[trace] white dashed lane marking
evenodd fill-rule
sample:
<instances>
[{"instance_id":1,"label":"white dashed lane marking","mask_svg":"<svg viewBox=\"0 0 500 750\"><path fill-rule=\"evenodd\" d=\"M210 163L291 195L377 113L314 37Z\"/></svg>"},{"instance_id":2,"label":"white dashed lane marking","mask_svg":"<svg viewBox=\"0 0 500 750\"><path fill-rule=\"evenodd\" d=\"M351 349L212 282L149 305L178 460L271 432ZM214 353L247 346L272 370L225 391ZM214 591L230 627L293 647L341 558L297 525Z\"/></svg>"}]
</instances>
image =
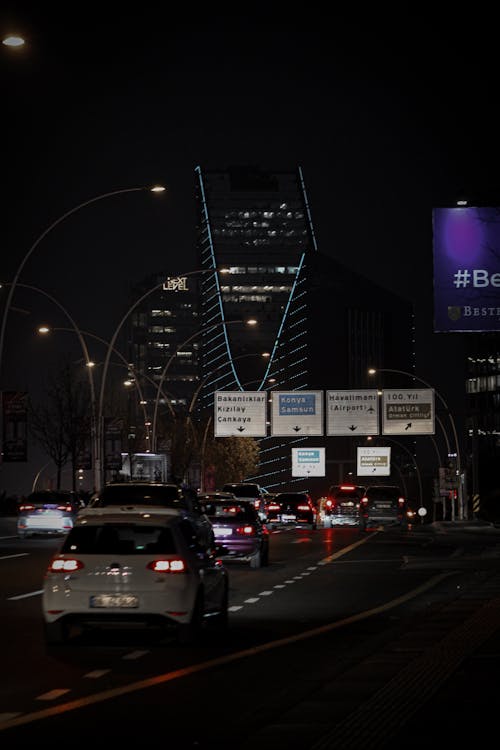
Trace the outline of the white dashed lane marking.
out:
<instances>
[{"instance_id":1,"label":"white dashed lane marking","mask_svg":"<svg viewBox=\"0 0 500 750\"><path fill-rule=\"evenodd\" d=\"M54 689L37 697L36 700L49 701L54 700L71 691L68 689Z\"/></svg>"},{"instance_id":2,"label":"white dashed lane marking","mask_svg":"<svg viewBox=\"0 0 500 750\"><path fill-rule=\"evenodd\" d=\"M92 679L97 679L111 672L111 669L103 669L99 670L95 670L84 675L85 678Z\"/></svg>"},{"instance_id":3,"label":"white dashed lane marking","mask_svg":"<svg viewBox=\"0 0 500 750\"><path fill-rule=\"evenodd\" d=\"M124 655L122 658L124 660L135 660L140 658L145 655L146 655L151 652L145 650L137 650Z\"/></svg>"}]
</instances>

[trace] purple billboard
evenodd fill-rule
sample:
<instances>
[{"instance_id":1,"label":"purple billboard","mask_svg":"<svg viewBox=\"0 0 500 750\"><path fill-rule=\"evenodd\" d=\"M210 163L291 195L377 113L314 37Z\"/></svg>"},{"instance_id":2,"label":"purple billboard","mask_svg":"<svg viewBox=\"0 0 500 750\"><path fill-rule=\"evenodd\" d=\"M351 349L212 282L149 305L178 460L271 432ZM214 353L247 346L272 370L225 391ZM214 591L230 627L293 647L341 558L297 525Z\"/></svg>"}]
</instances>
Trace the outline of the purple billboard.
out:
<instances>
[{"instance_id":1,"label":"purple billboard","mask_svg":"<svg viewBox=\"0 0 500 750\"><path fill-rule=\"evenodd\" d=\"M477 332L500 331L500 207L455 207L451 208L437 208L433 210L434 288L434 332Z\"/></svg>"}]
</instances>

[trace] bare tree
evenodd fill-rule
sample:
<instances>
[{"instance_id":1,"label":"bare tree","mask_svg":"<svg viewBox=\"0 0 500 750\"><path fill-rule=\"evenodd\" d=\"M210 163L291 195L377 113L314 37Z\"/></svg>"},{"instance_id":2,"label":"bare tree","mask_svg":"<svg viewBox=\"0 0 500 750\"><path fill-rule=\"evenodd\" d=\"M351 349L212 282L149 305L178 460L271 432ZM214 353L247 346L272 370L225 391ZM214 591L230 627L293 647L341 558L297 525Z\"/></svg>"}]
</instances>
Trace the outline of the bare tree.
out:
<instances>
[{"instance_id":1,"label":"bare tree","mask_svg":"<svg viewBox=\"0 0 500 750\"><path fill-rule=\"evenodd\" d=\"M72 469L72 489L76 490L76 472L78 457L83 451L89 440L91 418L88 385L77 373L75 366L66 361L57 373L50 375L45 390L45 397L41 403L36 404L30 400L29 405L29 427L31 435L44 449L54 462L57 471L56 488L61 489L62 468L70 461Z\"/></svg>"}]
</instances>

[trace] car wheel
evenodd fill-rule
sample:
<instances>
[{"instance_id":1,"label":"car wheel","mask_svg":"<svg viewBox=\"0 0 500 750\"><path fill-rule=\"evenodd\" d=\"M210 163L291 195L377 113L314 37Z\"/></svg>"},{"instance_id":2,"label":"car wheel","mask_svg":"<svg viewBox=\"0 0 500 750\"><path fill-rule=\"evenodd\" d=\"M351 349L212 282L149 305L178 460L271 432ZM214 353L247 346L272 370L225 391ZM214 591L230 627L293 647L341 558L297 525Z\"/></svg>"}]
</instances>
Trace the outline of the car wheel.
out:
<instances>
[{"instance_id":1,"label":"car wheel","mask_svg":"<svg viewBox=\"0 0 500 750\"><path fill-rule=\"evenodd\" d=\"M263 563L262 562L262 554L260 549L251 557L250 562L250 566L252 569L256 569L261 567Z\"/></svg>"},{"instance_id":2,"label":"car wheel","mask_svg":"<svg viewBox=\"0 0 500 750\"><path fill-rule=\"evenodd\" d=\"M68 628L62 621L57 621L52 623L45 623L45 638L47 645L52 646L62 645L67 641L68 635Z\"/></svg>"},{"instance_id":3,"label":"car wheel","mask_svg":"<svg viewBox=\"0 0 500 750\"><path fill-rule=\"evenodd\" d=\"M201 634L203 619L204 608L203 597L203 593L200 589L196 597L195 603L190 621L187 623L180 624L178 627L178 640L181 645L189 645L195 643L199 638Z\"/></svg>"}]
</instances>

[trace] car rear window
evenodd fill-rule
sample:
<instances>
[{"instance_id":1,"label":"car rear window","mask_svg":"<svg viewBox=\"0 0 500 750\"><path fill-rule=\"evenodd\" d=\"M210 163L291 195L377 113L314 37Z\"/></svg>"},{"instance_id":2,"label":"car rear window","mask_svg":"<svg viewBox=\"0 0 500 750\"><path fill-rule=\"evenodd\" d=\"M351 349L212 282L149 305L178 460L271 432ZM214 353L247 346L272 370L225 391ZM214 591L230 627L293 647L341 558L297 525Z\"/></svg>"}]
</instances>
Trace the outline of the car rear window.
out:
<instances>
[{"instance_id":1,"label":"car rear window","mask_svg":"<svg viewBox=\"0 0 500 750\"><path fill-rule=\"evenodd\" d=\"M70 504L74 501L70 493L35 492L28 495L26 502L29 504L42 507L45 505L53 505Z\"/></svg>"},{"instance_id":2,"label":"car rear window","mask_svg":"<svg viewBox=\"0 0 500 750\"><path fill-rule=\"evenodd\" d=\"M301 504L308 503L308 499L307 496L298 496L295 494L290 494L282 493L275 497L273 502L285 503L290 505L294 504L295 505Z\"/></svg>"},{"instance_id":3,"label":"car rear window","mask_svg":"<svg viewBox=\"0 0 500 750\"><path fill-rule=\"evenodd\" d=\"M215 519L220 520L254 521L257 515L255 510L253 507L234 503L234 502L225 503L217 502L207 503L205 505L207 515L211 520Z\"/></svg>"},{"instance_id":4,"label":"car rear window","mask_svg":"<svg viewBox=\"0 0 500 750\"><path fill-rule=\"evenodd\" d=\"M403 495L398 488L371 487L367 492L368 499L379 500L385 499L392 500L396 500Z\"/></svg>"},{"instance_id":5,"label":"car rear window","mask_svg":"<svg viewBox=\"0 0 500 750\"><path fill-rule=\"evenodd\" d=\"M226 485L223 490L232 492L236 497L259 497L260 493L257 485L247 484L249 485Z\"/></svg>"},{"instance_id":6,"label":"car rear window","mask_svg":"<svg viewBox=\"0 0 500 750\"><path fill-rule=\"evenodd\" d=\"M149 505L161 507L185 507L185 502L180 489L174 486L170 487L153 486L145 488L141 488L132 486L118 487L109 486L103 489L99 496L93 499L90 503L91 507L101 507L111 505Z\"/></svg>"},{"instance_id":7,"label":"car rear window","mask_svg":"<svg viewBox=\"0 0 500 750\"><path fill-rule=\"evenodd\" d=\"M63 553L98 554L174 554L176 551L174 539L170 529L159 526L124 524L112 524L76 526L68 534L61 549Z\"/></svg>"}]
</instances>

